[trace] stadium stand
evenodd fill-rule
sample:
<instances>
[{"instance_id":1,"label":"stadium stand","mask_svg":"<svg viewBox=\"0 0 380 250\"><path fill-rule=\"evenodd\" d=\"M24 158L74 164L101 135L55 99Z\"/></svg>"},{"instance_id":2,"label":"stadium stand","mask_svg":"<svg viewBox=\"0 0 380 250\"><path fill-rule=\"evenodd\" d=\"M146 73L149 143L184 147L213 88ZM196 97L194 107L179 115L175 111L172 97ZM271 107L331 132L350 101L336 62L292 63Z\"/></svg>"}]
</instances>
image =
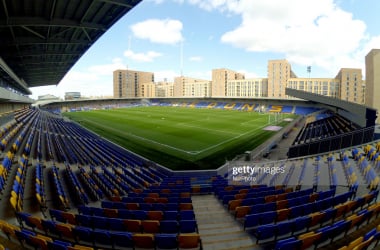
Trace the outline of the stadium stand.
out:
<instances>
[{"instance_id":1,"label":"stadium stand","mask_svg":"<svg viewBox=\"0 0 380 250\"><path fill-rule=\"evenodd\" d=\"M22 8L26 4L18 1L3 1L1 34L4 39L0 46L0 249L52 249L56 250L93 249L251 249L255 250L280 249L302 250L307 249L377 249L380 237L380 204L377 199L380 179L380 141L373 141L376 110L328 98L287 89L287 95L298 98L293 100L229 98L117 99L85 100L55 102L36 108L31 108L30 87L57 84L82 54L114 23L141 0L121 1L50 1L51 8ZM280 113L295 114L299 116L286 131L281 131L255 150L246 155L243 165L257 169L249 177L255 179L254 183L242 179L234 180L234 160L214 170L202 171L173 171L139 156L62 117L61 110L70 112L150 106L156 106L201 109L218 109L275 114ZM282 142L290 142L285 146L287 155L279 150ZM39 2L28 0L28 6L38 6ZM47 39L35 39L36 34ZM23 42L28 41L28 46L22 46Z\"/></svg>"},{"instance_id":2,"label":"stadium stand","mask_svg":"<svg viewBox=\"0 0 380 250\"><path fill-rule=\"evenodd\" d=\"M373 126L376 119L376 111L349 103L287 89L287 95L299 98L292 100L230 98L116 99L86 100L56 102L36 108L31 108L30 87L57 84L67 72L94 42L119 19L140 2L140 0L120 1L47 1L45 8L27 8L24 2L28 2L28 6L39 6L39 1L3 1L1 19L4 25L0 28L3 40L0 49L0 249L189 249L377 249L380 236L379 219L380 205L377 201L380 178L380 142L373 141ZM172 171L106 140L61 116L61 110L70 112L124 108L155 106L201 109L218 109L275 114L285 113L300 115L297 120L257 149L266 159L257 160L251 151L244 163L263 171L247 176L255 179L255 184L235 179L229 162L217 169L206 171ZM286 158L276 159L276 150L280 141L292 141ZM298 124L303 128L294 136L293 130L299 129ZM278 169L286 172L271 171Z\"/></svg>"},{"instance_id":3,"label":"stadium stand","mask_svg":"<svg viewBox=\"0 0 380 250\"><path fill-rule=\"evenodd\" d=\"M311 142L315 140L323 139L329 137L342 134L349 133L359 128L359 126L353 124L346 119L338 115L330 115L326 118L320 118L321 114L319 114L319 119L315 121L306 124L303 128L299 133L293 144L293 145Z\"/></svg>"},{"instance_id":4,"label":"stadium stand","mask_svg":"<svg viewBox=\"0 0 380 250\"><path fill-rule=\"evenodd\" d=\"M47 249L69 249L75 246L118 249L171 247L180 249L190 247L208 249L217 248L224 244L232 248L239 246L248 246L253 249L289 249L326 248L330 244L342 246L359 244L376 246L377 242L377 229L371 231L367 230L377 218L380 208L377 202L380 165L379 149L380 143L375 142L324 154L284 160L256 162L255 166L263 169L286 168L286 174L260 174L255 185L238 185L231 183L231 171L219 175L217 171L203 172L191 171L175 172L153 165L146 167L145 160L119 147L82 128L77 124L63 119L58 115L38 109L26 109L15 112L15 120L3 125L3 140L1 174L2 197L10 197L5 207L10 207L15 214L2 221L2 232L7 238L23 247ZM330 114L319 116L313 123L335 119L335 124L349 124ZM368 231L352 243L344 240L345 236L353 234L358 230ZM230 223L228 234L219 228L221 223ZM213 108L227 107L225 103L220 103ZM209 107L210 103L204 102L203 107ZM192 102L187 107L199 105ZM235 104L228 107L244 106ZM274 106L268 105L268 110Z\"/></svg>"}]
</instances>

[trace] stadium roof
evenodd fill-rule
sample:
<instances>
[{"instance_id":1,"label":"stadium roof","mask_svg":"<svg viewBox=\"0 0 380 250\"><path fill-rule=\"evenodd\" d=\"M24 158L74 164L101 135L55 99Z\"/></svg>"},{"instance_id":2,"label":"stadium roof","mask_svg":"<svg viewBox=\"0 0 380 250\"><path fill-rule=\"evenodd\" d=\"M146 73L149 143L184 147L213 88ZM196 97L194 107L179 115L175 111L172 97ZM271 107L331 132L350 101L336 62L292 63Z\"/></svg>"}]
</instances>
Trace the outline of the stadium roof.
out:
<instances>
[{"instance_id":1,"label":"stadium roof","mask_svg":"<svg viewBox=\"0 0 380 250\"><path fill-rule=\"evenodd\" d=\"M14 0L2 0L0 4L0 76L4 77L22 92L28 92L27 88L32 87L58 84L63 77L85 52L90 48L92 44L117 21L142 0Z\"/></svg>"},{"instance_id":2,"label":"stadium roof","mask_svg":"<svg viewBox=\"0 0 380 250\"><path fill-rule=\"evenodd\" d=\"M322 104L328 105L337 110L335 111L349 120L363 127L371 127L375 125L377 117L376 113L377 113L376 109L371 108L366 106L351 102L332 97L322 95L308 92L306 91L289 88L286 88L286 95L287 95ZM342 109L346 111L345 113L342 113Z\"/></svg>"}]
</instances>

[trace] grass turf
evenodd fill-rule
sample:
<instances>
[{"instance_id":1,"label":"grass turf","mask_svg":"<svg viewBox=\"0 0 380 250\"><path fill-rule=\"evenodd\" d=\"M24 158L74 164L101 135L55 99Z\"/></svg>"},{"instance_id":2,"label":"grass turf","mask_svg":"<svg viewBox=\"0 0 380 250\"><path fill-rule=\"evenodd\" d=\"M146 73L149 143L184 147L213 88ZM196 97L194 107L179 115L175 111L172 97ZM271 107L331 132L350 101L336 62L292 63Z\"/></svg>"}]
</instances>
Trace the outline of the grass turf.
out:
<instances>
[{"instance_id":1,"label":"grass turf","mask_svg":"<svg viewBox=\"0 0 380 250\"><path fill-rule=\"evenodd\" d=\"M268 124L269 119L273 121L275 116L268 118L268 114L230 110L212 109L199 109L175 107L138 107L109 110L102 110L64 113L67 117L78 122L83 126L127 149L169 168L177 170L194 169L213 169L220 166L237 155L253 149L264 142L277 132L263 130ZM279 122L279 126L285 125L287 122ZM284 115L284 117L294 117L294 115Z\"/></svg>"}]
</instances>

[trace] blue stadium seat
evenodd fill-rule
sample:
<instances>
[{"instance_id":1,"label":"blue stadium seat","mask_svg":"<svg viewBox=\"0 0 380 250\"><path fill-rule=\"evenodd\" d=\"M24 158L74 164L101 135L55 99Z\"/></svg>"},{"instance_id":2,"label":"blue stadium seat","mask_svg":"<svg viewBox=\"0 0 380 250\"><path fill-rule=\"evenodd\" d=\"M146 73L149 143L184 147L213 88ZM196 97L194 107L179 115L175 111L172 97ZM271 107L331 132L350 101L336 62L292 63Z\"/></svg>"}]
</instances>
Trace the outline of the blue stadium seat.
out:
<instances>
[{"instance_id":1,"label":"blue stadium seat","mask_svg":"<svg viewBox=\"0 0 380 250\"><path fill-rule=\"evenodd\" d=\"M287 221L282 221L278 223L277 222L276 232L276 236L283 236L289 234L293 232L295 227L294 224L297 221L293 220L285 220Z\"/></svg>"},{"instance_id":2,"label":"blue stadium seat","mask_svg":"<svg viewBox=\"0 0 380 250\"><path fill-rule=\"evenodd\" d=\"M178 218L178 211L164 211L163 218L165 220L177 220ZM185 209L184 211L180 211L182 212L186 211Z\"/></svg>"},{"instance_id":3,"label":"blue stadium seat","mask_svg":"<svg viewBox=\"0 0 380 250\"><path fill-rule=\"evenodd\" d=\"M67 250L69 246L71 246L73 245L69 242L62 241L56 240L52 241L47 241L47 245L48 249L61 250Z\"/></svg>"},{"instance_id":4,"label":"blue stadium seat","mask_svg":"<svg viewBox=\"0 0 380 250\"><path fill-rule=\"evenodd\" d=\"M93 228L98 229L107 229L109 227L108 222L108 218L104 217L96 216L92 216L92 222Z\"/></svg>"},{"instance_id":5,"label":"blue stadium seat","mask_svg":"<svg viewBox=\"0 0 380 250\"><path fill-rule=\"evenodd\" d=\"M301 216L303 217L298 217L294 219L293 228L293 233L294 233L305 230L309 227L311 221L311 217L307 216Z\"/></svg>"},{"instance_id":6,"label":"blue stadium seat","mask_svg":"<svg viewBox=\"0 0 380 250\"><path fill-rule=\"evenodd\" d=\"M163 233L178 233L178 221L174 220L162 220L160 223L160 232Z\"/></svg>"},{"instance_id":7,"label":"blue stadium seat","mask_svg":"<svg viewBox=\"0 0 380 250\"><path fill-rule=\"evenodd\" d=\"M130 210L126 209L118 209L118 217L122 219L133 219L134 217L133 213Z\"/></svg>"},{"instance_id":8,"label":"blue stadium seat","mask_svg":"<svg viewBox=\"0 0 380 250\"><path fill-rule=\"evenodd\" d=\"M80 226L87 227L88 227L92 228L93 226L92 220L92 216L90 215L81 214L77 214L75 215L76 219L76 220Z\"/></svg>"},{"instance_id":9,"label":"blue stadium seat","mask_svg":"<svg viewBox=\"0 0 380 250\"><path fill-rule=\"evenodd\" d=\"M53 235L59 235L58 231L56 229L56 223L54 221L48 220L41 220L42 227L43 227L46 234L48 235L52 234Z\"/></svg>"},{"instance_id":10,"label":"blue stadium seat","mask_svg":"<svg viewBox=\"0 0 380 250\"><path fill-rule=\"evenodd\" d=\"M302 245L302 241L297 239L298 238L292 237L290 238L289 238L277 241L275 245L274 250L295 250L300 249Z\"/></svg>"},{"instance_id":11,"label":"blue stadium seat","mask_svg":"<svg viewBox=\"0 0 380 250\"><path fill-rule=\"evenodd\" d=\"M76 239L77 242L81 244L94 244L94 238L92 234L92 230L90 228L79 226L77 226L73 228L73 234L75 235Z\"/></svg>"},{"instance_id":12,"label":"blue stadium seat","mask_svg":"<svg viewBox=\"0 0 380 250\"><path fill-rule=\"evenodd\" d=\"M49 210L50 216L53 220L55 220L60 222L64 222L65 224L66 220L62 215L62 211L61 210L51 209Z\"/></svg>"},{"instance_id":13,"label":"blue stadium seat","mask_svg":"<svg viewBox=\"0 0 380 250\"><path fill-rule=\"evenodd\" d=\"M95 229L92 233L92 235L94 239L95 245L98 247L106 247L113 246L113 241L109 232L110 231L104 230Z\"/></svg>"},{"instance_id":14,"label":"blue stadium seat","mask_svg":"<svg viewBox=\"0 0 380 250\"><path fill-rule=\"evenodd\" d=\"M197 224L196 220L180 220L179 223L179 232L182 233L197 233L198 231Z\"/></svg>"},{"instance_id":15,"label":"blue stadium seat","mask_svg":"<svg viewBox=\"0 0 380 250\"><path fill-rule=\"evenodd\" d=\"M260 214L258 213L254 214L250 214L245 216L244 225L244 230L251 229L257 227L260 223Z\"/></svg>"},{"instance_id":16,"label":"blue stadium seat","mask_svg":"<svg viewBox=\"0 0 380 250\"><path fill-rule=\"evenodd\" d=\"M271 238L275 239L274 238L276 237L276 231L277 225L273 224L268 224L266 225L261 225L257 227L254 231L254 234L256 238L256 244L258 244L260 240L265 240Z\"/></svg>"},{"instance_id":17,"label":"blue stadium seat","mask_svg":"<svg viewBox=\"0 0 380 250\"><path fill-rule=\"evenodd\" d=\"M274 223L276 221L277 215L277 211L270 211L268 212L264 212L260 214L260 216L259 220L261 225L272 223Z\"/></svg>"},{"instance_id":18,"label":"blue stadium seat","mask_svg":"<svg viewBox=\"0 0 380 250\"><path fill-rule=\"evenodd\" d=\"M117 218L109 218L108 221L109 229L115 231L124 231L125 229L125 227L123 219Z\"/></svg>"},{"instance_id":19,"label":"blue stadium seat","mask_svg":"<svg viewBox=\"0 0 380 250\"><path fill-rule=\"evenodd\" d=\"M191 220L195 219L195 215L193 210L183 210L179 211L179 219L182 220Z\"/></svg>"},{"instance_id":20,"label":"blue stadium seat","mask_svg":"<svg viewBox=\"0 0 380 250\"><path fill-rule=\"evenodd\" d=\"M135 210L131 211L132 214L134 219L140 220L144 220L148 218L147 216L147 212L142 210Z\"/></svg>"},{"instance_id":21,"label":"blue stadium seat","mask_svg":"<svg viewBox=\"0 0 380 250\"><path fill-rule=\"evenodd\" d=\"M155 234L155 245L157 249L177 249L178 247L178 245L177 234L163 234L159 233L161 234Z\"/></svg>"},{"instance_id":22,"label":"blue stadium seat","mask_svg":"<svg viewBox=\"0 0 380 250\"><path fill-rule=\"evenodd\" d=\"M130 232L121 232L111 231L110 234L113 244L116 249L121 248L134 248L134 243L132 237L132 233Z\"/></svg>"}]
</instances>

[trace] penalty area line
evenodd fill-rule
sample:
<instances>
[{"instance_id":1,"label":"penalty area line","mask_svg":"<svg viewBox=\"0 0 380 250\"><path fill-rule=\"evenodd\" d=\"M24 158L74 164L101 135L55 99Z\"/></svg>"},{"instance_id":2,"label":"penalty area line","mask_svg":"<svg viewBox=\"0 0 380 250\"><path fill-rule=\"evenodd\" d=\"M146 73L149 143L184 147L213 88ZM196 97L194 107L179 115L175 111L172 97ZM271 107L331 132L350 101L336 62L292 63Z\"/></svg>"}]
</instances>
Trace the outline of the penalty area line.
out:
<instances>
[{"instance_id":1,"label":"penalty area line","mask_svg":"<svg viewBox=\"0 0 380 250\"><path fill-rule=\"evenodd\" d=\"M184 153L191 155L197 155L199 151L188 151L181 149L165 144L149 139L131 133L127 133L110 127L109 126L105 126L96 122L85 119L83 119L89 123L96 124L96 125L104 128L109 130L113 130L115 132L120 133L126 136L133 137L142 141L145 141L158 145L175 150L176 151Z\"/></svg>"}]
</instances>

